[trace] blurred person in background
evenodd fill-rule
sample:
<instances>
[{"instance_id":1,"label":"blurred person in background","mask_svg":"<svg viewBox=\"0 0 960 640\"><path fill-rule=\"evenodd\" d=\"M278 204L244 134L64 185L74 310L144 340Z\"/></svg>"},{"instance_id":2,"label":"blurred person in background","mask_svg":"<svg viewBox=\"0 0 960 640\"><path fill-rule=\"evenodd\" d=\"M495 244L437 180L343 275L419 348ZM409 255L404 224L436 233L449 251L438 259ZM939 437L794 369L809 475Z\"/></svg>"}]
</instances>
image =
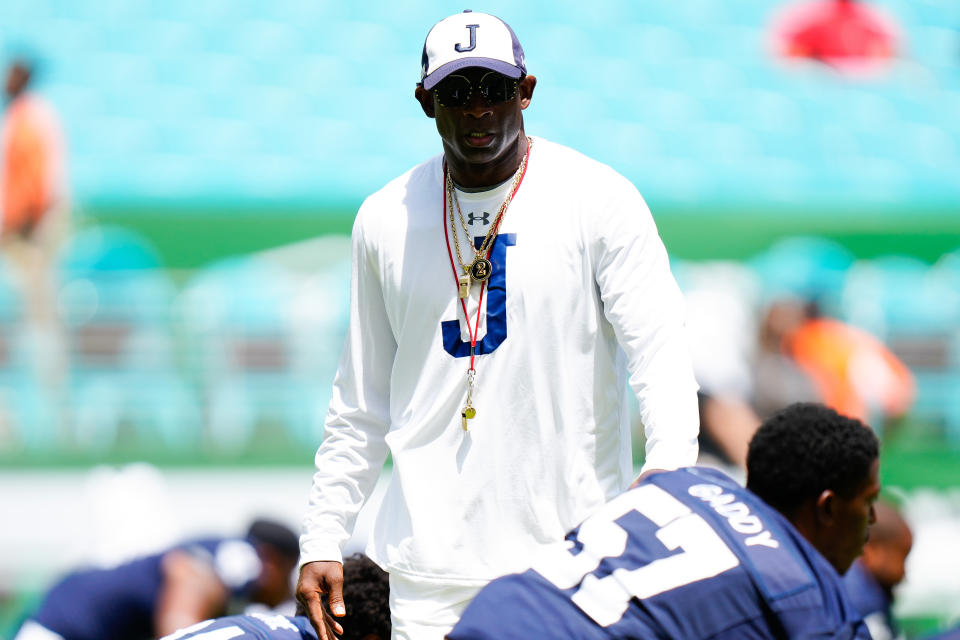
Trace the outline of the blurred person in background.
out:
<instances>
[{"instance_id":1,"label":"blurred person in background","mask_svg":"<svg viewBox=\"0 0 960 640\"><path fill-rule=\"evenodd\" d=\"M340 619L345 629L339 640L389 640L391 631L388 574L364 555L357 553L345 559L343 564L344 580L344 597L351 605L345 617ZM201 622L162 638L162 640L210 640L228 638L239 640L317 640L317 636L309 620L299 609L296 616L255 613L218 618Z\"/></svg>"},{"instance_id":2,"label":"blurred person in background","mask_svg":"<svg viewBox=\"0 0 960 640\"><path fill-rule=\"evenodd\" d=\"M429 31L423 47L421 80L414 93L424 114L435 121L443 152L396 179L364 201L354 224L350 325L321 445L304 527L298 595L323 639L340 626L320 601L326 593L334 616L343 616L341 553L357 514L374 487L389 451L393 460L392 478L366 551L389 573L395 638L440 639L470 600L488 580L525 566L534 550L563 537L570 527L624 489L632 478L627 379L636 394L647 438L644 472L690 465L696 461L698 424L696 389L684 325L683 300L649 209L634 185L611 168L543 138L527 137L522 112L530 106L537 80L527 72L523 51L514 31L494 15L465 11L442 20Z\"/></svg>"},{"instance_id":3,"label":"blurred person in background","mask_svg":"<svg viewBox=\"0 0 960 640\"><path fill-rule=\"evenodd\" d=\"M211 617L227 613L228 607L243 603L258 603L272 608L291 603L293 575L299 552L297 535L283 524L260 518L252 522L244 538L211 538L188 541L164 552L139 558L112 568L79 570L62 579L49 590L39 608L23 624L14 640L152 640Z\"/></svg>"},{"instance_id":4,"label":"blurred person in background","mask_svg":"<svg viewBox=\"0 0 960 640\"><path fill-rule=\"evenodd\" d=\"M892 640L902 637L892 611L893 601L893 590L905 577L906 560L913 545L913 536L909 526L895 507L887 502L878 502L875 509L877 521L869 530L869 539L865 545L862 557L858 559L844 577L844 586L866 623L874 640Z\"/></svg>"},{"instance_id":5,"label":"blurred person in background","mask_svg":"<svg viewBox=\"0 0 960 640\"><path fill-rule=\"evenodd\" d=\"M697 463L706 466L715 466L727 472L736 479L741 480L746 468L748 443L762 422L749 403L734 396L716 395L700 392L698 398L701 429L699 439L700 454Z\"/></svg>"},{"instance_id":6,"label":"blurred person in background","mask_svg":"<svg viewBox=\"0 0 960 640\"><path fill-rule=\"evenodd\" d=\"M676 260L671 263L684 292L687 312L685 327L689 338L695 376L701 389L697 392L700 424L698 464L719 468L740 481L744 476L748 442L761 422L749 403L753 383L752 356L756 341L755 314L750 303L750 284L753 276L738 266L715 262L711 262L695 268L688 262Z\"/></svg>"},{"instance_id":7,"label":"blurred person in background","mask_svg":"<svg viewBox=\"0 0 960 640\"><path fill-rule=\"evenodd\" d=\"M757 362L755 390L755 405L761 416L792 402L810 400L811 396L845 415L856 418L872 426L880 433L896 424L912 406L915 390L914 376L902 361L878 339L863 330L834 319L821 316L815 303L796 299L780 299L769 305L762 324L760 355Z\"/></svg>"},{"instance_id":8,"label":"blurred person in background","mask_svg":"<svg viewBox=\"0 0 960 640\"><path fill-rule=\"evenodd\" d=\"M812 59L830 66L842 72L851 74L874 73L884 68L897 54L901 47L898 30L894 22L877 9L859 0L816 0L812 2L790 7L779 17L775 31L776 45L780 53L788 57Z\"/></svg>"},{"instance_id":9,"label":"blurred person in background","mask_svg":"<svg viewBox=\"0 0 960 640\"><path fill-rule=\"evenodd\" d=\"M754 361L754 380L751 404L761 418L766 418L791 403L815 401L820 398L813 381L800 367L792 357L787 346L789 336L804 323L809 313L803 301L795 298L774 299L763 311L757 338L757 349Z\"/></svg>"},{"instance_id":10,"label":"blurred person in background","mask_svg":"<svg viewBox=\"0 0 960 640\"><path fill-rule=\"evenodd\" d=\"M879 493L879 443L871 429L820 404L793 404L764 422L751 440L747 457L747 489L718 471L696 467L651 475L597 511L561 542L532 559L532 570L493 581L474 599L451 634L449 640L553 640L601 640L651 638L737 640L748 638L870 638L867 628L839 579L863 549L868 527L875 520L873 504Z\"/></svg>"},{"instance_id":11,"label":"blurred person in background","mask_svg":"<svg viewBox=\"0 0 960 640\"><path fill-rule=\"evenodd\" d=\"M5 94L8 101L0 132L0 250L10 266L25 304L29 337L37 354L38 375L45 384L58 385L64 372L64 353L56 305L56 258L65 233L69 206L67 194L66 160L63 136L56 113L49 103L29 90L34 74L31 64L23 59L11 63L6 76Z\"/></svg>"}]
</instances>

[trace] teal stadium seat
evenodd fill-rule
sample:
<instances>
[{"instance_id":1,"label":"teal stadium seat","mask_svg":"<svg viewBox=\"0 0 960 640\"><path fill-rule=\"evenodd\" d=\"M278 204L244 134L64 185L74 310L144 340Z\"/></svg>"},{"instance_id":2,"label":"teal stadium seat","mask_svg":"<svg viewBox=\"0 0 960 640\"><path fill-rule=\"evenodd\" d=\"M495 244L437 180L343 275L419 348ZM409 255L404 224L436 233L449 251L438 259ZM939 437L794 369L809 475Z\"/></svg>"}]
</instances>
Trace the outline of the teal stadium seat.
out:
<instances>
[{"instance_id":1,"label":"teal stadium seat","mask_svg":"<svg viewBox=\"0 0 960 640\"><path fill-rule=\"evenodd\" d=\"M960 386L960 292L948 258L933 268L915 259L902 256L887 256L858 264L850 269L844 292L845 318L883 339L915 374L918 394L911 414L916 419L940 426L954 445L960 444L960 400L956 391Z\"/></svg>"},{"instance_id":2,"label":"teal stadium seat","mask_svg":"<svg viewBox=\"0 0 960 640\"><path fill-rule=\"evenodd\" d=\"M367 133L323 160L318 174L377 155L385 156L385 176L344 180L344 195L355 198L421 158L419 147L381 146L398 137L380 114L414 119L419 115L408 91L416 73L417 44L422 40L423 16L437 10L426 3L378 6L375 21L369 7L293 0L264 3L188 2L110 3L114 14L104 20L103 5L89 0L9 0L0 9L0 19L10 42L26 41L49 58L47 87L54 96L59 83L73 83L95 88L109 106L107 114L169 122L186 130L182 137L172 131L153 142L162 147L191 139L198 128L190 123L195 115L247 119L256 130L280 120L266 153L286 153L297 147L282 144L310 128L311 118L358 119ZM740 77L723 96L733 104L746 90L763 90L823 107L823 112L846 111L845 84L829 73L792 73L772 61L767 48L769 22L782 3L759 0L600 3L585 10L582 5L539 2L494 4L489 8L506 16L522 34L546 99L556 89L600 91L597 102L609 117L671 128L678 120L620 107L658 90L676 91L705 99L725 66ZM909 98L923 93L900 119L956 131L956 108L931 109L923 105L955 105L960 90L954 41L957 13L951 2L892 0L880 4L905 26L908 55L923 67L920 76L904 70L878 82L856 84L849 92L884 93ZM139 163L98 154L100 136L83 136L86 119L68 103L62 105L74 136L78 159L97 156L96 169L84 170L77 191L119 187ZM853 173L838 177L805 154L810 147L774 137L769 143L780 145L775 155L811 166L816 181L807 194L826 192L826 197L870 197L870 185L881 187L893 172L867 167L863 184L851 184ZM593 126L569 127L570 109L562 100L544 100L529 114L538 131L554 133L563 141L582 147L598 136ZM904 198L931 191L956 196L955 162L933 178L907 156L895 179L906 184L889 195ZM279 119L272 109L246 105L275 105L255 96L260 86L273 86L308 96L306 107ZM164 152L192 155L182 158L201 179L175 186L191 197L202 190L210 163L187 145L172 149L136 150L137 155ZM752 176L699 189L701 202L709 202L722 191L754 198ZM284 186L324 197L337 181L311 182L308 176L294 175ZM203 96L200 113L192 102L163 100L169 86L191 87ZM766 135L765 120L734 112L734 121ZM639 178L646 166L639 159L622 167L629 177ZM874 120L860 118L854 109L845 126L862 128ZM815 117L795 137L817 138ZM885 150L884 125L879 123L880 134L867 148ZM145 110L128 102L140 93L151 96ZM691 126L712 115L680 112L691 117ZM357 103L337 98L360 89ZM553 55L559 42L574 55ZM246 183L238 178L232 185L242 195ZM207 197L223 186L214 179ZM931 72L934 85L921 76Z\"/></svg>"},{"instance_id":3,"label":"teal stadium seat","mask_svg":"<svg viewBox=\"0 0 960 640\"><path fill-rule=\"evenodd\" d=\"M199 430L199 417L195 401L177 367L170 311L175 289L155 250L146 238L126 229L109 227L92 227L81 230L70 240L61 263L62 282L59 291L60 304L68 339L73 414L72 419L74 444L85 450L100 451L116 446L118 437L124 428L130 429L141 445L159 444L172 450L191 447Z\"/></svg>"},{"instance_id":4,"label":"teal stadium seat","mask_svg":"<svg viewBox=\"0 0 960 640\"><path fill-rule=\"evenodd\" d=\"M750 260L749 264L760 280L761 297L767 301L780 297L794 297L817 302L826 314L836 316L839 311L848 269L854 264L854 257L846 248L830 240L818 237L798 236L783 239Z\"/></svg>"},{"instance_id":5,"label":"teal stadium seat","mask_svg":"<svg viewBox=\"0 0 960 640\"><path fill-rule=\"evenodd\" d=\"M657 203L707 206L722 201L756 209L793 199L799 206L828 204L856 215L874 205L954 202L960 195L959 117L960 81L953 26L960 17L949 0L887 0L880 4L905 27L908 61L882 79L850 83L814 65L791 69L772 59L768 41L770 21L782 3L760 0L651 2L553 3L538 0L526 3L495 1L486 8L507 18L525 42L530 68L540 77L539 98L527 114L531 131L612 161ZM151 198L163 193L168 200L211 201L227 193L236 198L267 197L277 201L356 201L439 148L427 140L431 129L411 97L426 16L436 16L436 7L425 2L368 5L288 0L273 2L111 2L108 18L103 4L88 0L10 0L0 4L3 43L22 43L42 53L46 65L44 90L57 101L67 126L74 160L76 197ZM680 138L681 131L718 123L740 126L762 142L762 153L739 170L689 168L710 163L696 142ZM680 177L663 176L646 156L610 150L612 133L637 124L668 141L666 163L683 171ZM267 186L250 184L265 159L245 166L247 153L266 159L291 158L289 170L270 172ZM329 132L338 126L349 132L324 139L312 132L319 125ZM248 130L239 136L230 135L230 122L244 122ZM144 122L153 135L138 132L132 122Z\"/></svg>"},{"instance_id":6,"label":"teal stadium seat","mask_svg":"<svg viewBox=\"0 0 960 640\"><path fill-rule=\"evenodd\" d=\"M947 370L939 379L941 386L941 393L937 395L943 402L945 406L946 421L949 437L954 446L960 447L960 394L958 390L960 386L960 326L956 326L953 332L947 356ZM946 287L955 292L960 291L960 246L951 252L944 254L933 267L934 277L942 279Z\"/></svg>"},{"instance_id":7,"label":"teal stadium seat","mask_svg":"<svg viewBox=\"0 0 960 640\"><path fill-rule=\"evenodd\" d=\"M960 327L960 290L954 289L941 273L932 270L926 263L912 257L892 255L858 263L851 268L844 286L844 302L845 316L852 322L883 338L888 336L945 334Z\"/></svg>"},{"instance_id":8,"label":"teal stadium seat","mask_svg":"<svg viewBox=\"0 0 960 640\"><path fill-rule=\"evenodd\" d=\"M290 443L313 447L319 442L332 379L322 379L303 366L295 366L299 356L294 312L302 283L291 272L257 258L235 258L219 262L203 269L187 283L177 303L189 357L189 367L202 391L206 408L208 441L218 453L235 453L249 446L256 431L279 425Z\"/></svg>"},{"instance_id":9,"label":"teal stadium seat","mask_svg":"<svg viewBox=\"0 0 960 640\"><path fill-rule=\"evenodd\" d=\"M25 322L22 294L5 258L0 255L0 434L0 451L26 450L32 453L51 450L55 447L59 421L57 409L63 401L49 385L45 384L37 367L38 350L48 348L51 337L33 330Z\"/></svg>"}]
</instances>

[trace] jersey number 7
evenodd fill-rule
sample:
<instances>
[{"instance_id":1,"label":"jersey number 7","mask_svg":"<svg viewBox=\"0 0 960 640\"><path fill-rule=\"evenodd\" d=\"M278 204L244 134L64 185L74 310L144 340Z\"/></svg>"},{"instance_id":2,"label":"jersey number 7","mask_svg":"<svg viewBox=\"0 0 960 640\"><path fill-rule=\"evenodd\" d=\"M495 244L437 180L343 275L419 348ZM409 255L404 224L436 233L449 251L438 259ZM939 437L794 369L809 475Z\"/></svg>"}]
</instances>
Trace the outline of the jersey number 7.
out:
<instances>
[{"instance_id":1,"label":"jersey number 7","mask_svg":"<svg viewBox=\"0 0 960 640\"><path fill-rule=\"evenodd\" d=\"M576 538L583 547L577 554L572 553L574 543L569 541L550 547L532 568L560 589L565 590L579 586L570 599L601 627L611 626L622 618L632 598L644 599L701 580L710 578L739 565L739 559L704 519L657 485L647 484L621 494L580 525ZM612 571L597 570L603 560L623 555L627 547L628 533L616 520L634 510L657 525L656 537L666 550L681 552L654 560L644 565L633 568L618 567Z\"/></svg>"}]
</instances>

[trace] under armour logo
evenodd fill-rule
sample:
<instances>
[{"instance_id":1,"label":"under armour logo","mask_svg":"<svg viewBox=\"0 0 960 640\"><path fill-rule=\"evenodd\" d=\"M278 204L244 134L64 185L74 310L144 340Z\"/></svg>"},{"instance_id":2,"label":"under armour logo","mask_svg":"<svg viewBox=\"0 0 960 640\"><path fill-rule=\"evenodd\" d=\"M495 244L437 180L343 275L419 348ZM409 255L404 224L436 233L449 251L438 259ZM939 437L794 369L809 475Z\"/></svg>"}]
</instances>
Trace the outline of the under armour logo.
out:
<instances>
[{"instance_id":1,"label":"under armour logo","mask_svg":"<svg viewBox=\"0 0 960 640\"><path fill-rule=\"evenodd\" d=\"M483 212L481 216L476 216L472 211L468 215L468 224L472 226L476 220L480 220L484 226L485 225L489 224L489 218L490 214L487 212Z\"/></svg>"},{"instance_id":2,"label":"under armour logo","mask_svg":"<svg viewBox=\"0 0 960 640\"><path fill-rule=\"evenodd\" d=\"M465 26L469 31L469 46L465 47L460 43L455 44L455 51L462 53L474 50L476 46L476 30L479 26L479 24L471 24Z\"/></svg>"}]
</instances>

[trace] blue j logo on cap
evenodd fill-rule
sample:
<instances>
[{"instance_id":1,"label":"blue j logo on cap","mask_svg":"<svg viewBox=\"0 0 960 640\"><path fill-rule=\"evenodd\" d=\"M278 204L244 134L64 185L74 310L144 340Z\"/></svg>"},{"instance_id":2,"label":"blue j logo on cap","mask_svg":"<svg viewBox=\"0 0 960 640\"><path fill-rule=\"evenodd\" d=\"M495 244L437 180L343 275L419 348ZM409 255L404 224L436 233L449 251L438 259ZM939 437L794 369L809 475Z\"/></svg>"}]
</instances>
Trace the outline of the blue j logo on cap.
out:
<instances>
[{"instance_id":1,"label":"blue j logo on cap","mask_svg":"<svg viewBox=\"0 0 960 640\"><path fill-rule=\"evenodd\" d=\"M465 26L469 31L469 47L463 47L462 43L457 43L455 46L455 51L462 53L474 50L476 46L476 31L480 24L471 24Z\"/></svg>"}]
</instances>

